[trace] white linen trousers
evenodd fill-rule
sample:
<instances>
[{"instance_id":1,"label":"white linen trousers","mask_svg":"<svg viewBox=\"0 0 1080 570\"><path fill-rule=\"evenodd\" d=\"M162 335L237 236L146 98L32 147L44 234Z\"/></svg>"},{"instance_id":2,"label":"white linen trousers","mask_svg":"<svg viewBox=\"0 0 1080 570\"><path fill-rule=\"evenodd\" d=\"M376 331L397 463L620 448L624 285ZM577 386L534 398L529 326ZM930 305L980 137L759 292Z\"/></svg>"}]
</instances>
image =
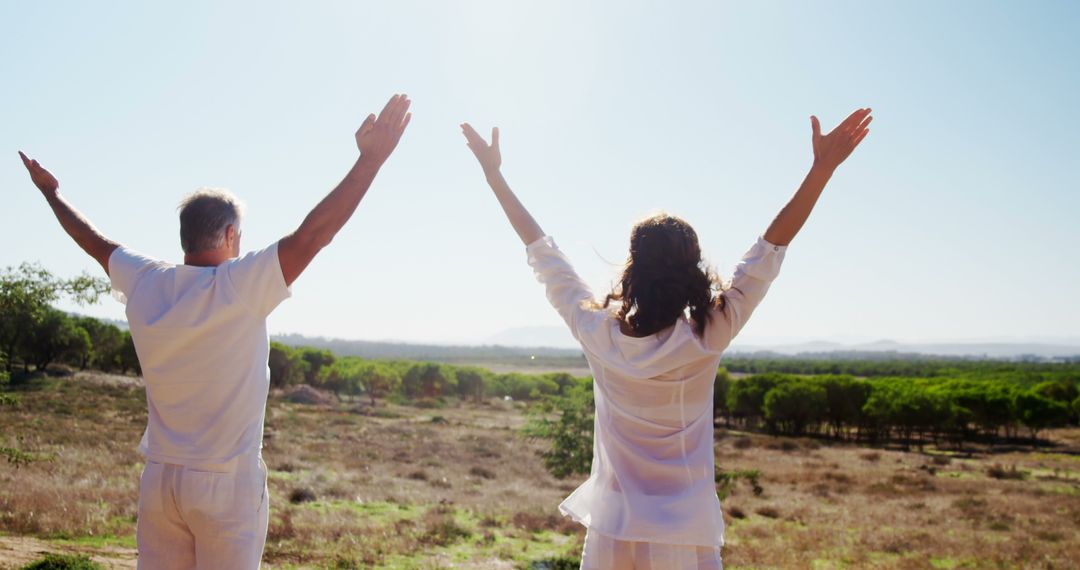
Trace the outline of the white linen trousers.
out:
<instances>
[{"instance_id":1,"label":"white linen trousers","mask_svg":"<svg viewBox=\"0 0 1080 570\"><path fill-rule=\"evenodd\" d=\"M259 453L249 453L222 464L179 465L148 460L141 475L138 511L137 540L139 547L137 565L139 570L246 570L259 568L268 526L269 497L267 487L267 469Z\"/></svg>"}]
</instances>

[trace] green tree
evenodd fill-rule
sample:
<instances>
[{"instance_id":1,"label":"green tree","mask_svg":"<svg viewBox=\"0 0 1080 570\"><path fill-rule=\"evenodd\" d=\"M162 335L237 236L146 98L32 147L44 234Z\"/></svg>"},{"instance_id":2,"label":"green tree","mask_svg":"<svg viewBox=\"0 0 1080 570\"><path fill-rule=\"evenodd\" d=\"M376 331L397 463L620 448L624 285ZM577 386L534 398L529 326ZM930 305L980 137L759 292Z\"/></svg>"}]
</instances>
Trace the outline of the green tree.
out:
<instances>
[{"instance_id":1,"label":"green tree","mask_svg":"<svg viewBox=\"0 0 1080 570\"><path fill-rule=\"evenodd\" d=\"M545 466L554 477L563 478L571 475L589 473L593 456L594 404L592 384L571 389L566 396L548 397L530 408L530 419L522 431L525 436L534 439L543 439L551 442L551 448L540 453ZM557 415L557 419L553 419L552 415Z\"/></svg>"},{"instance_id":2,"label":"green tree","mask_svg":"<svg viewBox=\"0 0 1080 570\"><path fill-rule=\"evenodd\" d=\"M382 363L370 363L365 363L360 369L358 377L358 382L370 399L371 406L375 406L377 397L385 397L400 388L402 381L401 377L395 369Z\"/></svg>"},{"instance_id":3,"label":"green tree","mask_svg":"<svg viewBox=\"0 0 1080 570\"><path fill-rule=\"evenodd\" d=\"M1019 419L1028 429L1033 440L1037 439L1039 432L1047 428L1063 426L1069 421L1069 411L1067 406L1061 402L1046 398L1032 390L1017 393L1014 402Z\"/></svg>"},{"instance_id":4,"label":"green tree","mask_svg":"<svg viewBox=\"0 0 1080 570\"><path fill-rule=\"evenodd\" d=\"M453 378L450 369L439 364L430 362L422 362L411 365L402 377L402 385L406 397L413 398L438 398L446 395L453 386Z\"/></svg>"},{"instance_id":5,"label":"green tree","mask_svg":"<svg viewBox=\"0 0 1080 570\"><path fill-rule=\"evenodd\" d=\"M485 370L474 367L459 367L455 369L456 382L458 393L462 398L469 398L473 399L475 403L479 403L484 399L487 388L490 382L489 378L491 374Z\"/></svg>"},{"instance_id":6,"label":"green tree","mask_svg":"<svg viewBox=\"0 0 1080 570\"><path fill-rule=\"evenodd\" d=\"M301 357L308 365L304 371L304 382L313 386L317 386L321 377L320 373L323 367L332 365L336 359L330 350L304 347L299 350Z\"/></svg>"},{"instance_id":7,"label":"green tree","mask_svg":"<svg viewBox=\"0 0 1080 570\"><path fill-rule=\"evenodd\" d=\"M822 377L815 377L815 381L825 390L825 407L823 419L829 422L834 437L846 439L850 438L851 429L862 424L864 419L862 410L870 394L872 388L869 382L846 375L831 375Z\"/></svg>"},{"instance_id":8,"label":"green tree","mask_svg":"<svg viewBox=\"0 0 1080 570\"><path fill-rule=\"evenodd\" d=\"M765 415L763 410L765 394L778 384L791 380L794 376L772 373L767 373L748 377L733 382L728 392L728 407L734 418L741 420L746 426L753 426Z\"/></svg>"},{"instance_id":9,"label":"green tree","mask_svg":"<svg viewBox=\"0 0 1080 570\"><path fill-rule=\"evenodd\" d=\"M122 374L126 374L130 370L137 375L141 375L141 366L137 354L132 335L129 331L122 331L122 341L118 357L118 364Z\"/></svg>"},{"instance_id":10,"label":"green tree","mask_svg":"<svg viewBox=\"0 0 1080 570\"><path fill-rule=\"evenodd\" d=\"M725 368L721 367L717 371L714 383L713 392L714 418L721 417L725 418L725 423L730 423L730 418L731 414L728 405L728 396L732 382L732 377Z\"/></svg>"},{"instance_id":11,"label":"green tree","mask_svg":"<svg viewBox=\"0 0 1080 570\"><path fill-rule=\"evenodd\" d=\"M303 383L310 366L302 357L300 353L281 343L271 342L268 365L270 369L270 386L279 388Z\"/></svg>"},{"instance_id":12,"label":"green tree","mask_svg":"<svg viewBox=\"0 0 1080 570\"><path fill-rule=\"evenodd\" d=\"M33 459L31 455L23 451L17 447L9 447L3 444L7 443L0 440L0 458L4 458L8 463L17 467L23 465L30 463ZM6 408L15 407L20 404L19 399L15 396L0 392L0 408ZM8 372L0 370L0 386L8 384L10 377Z\"/></svg>"},{"instance_id":13,"label":"green tree","mask_svg":"<svg viewBox=\"0 0 1080 570\"><path fill-rule=\"evenodd\" d=\"M1045 381L1034 386L1032 390L1045 398L1064 403L1069 404L1080 395L1075 383L1061 379L1057 380Z\"/></svg>"},{"instance_id":14,"label":"green tree","mask_svg":"<svg viewBox=\"0 0 1080 570\"><path fill-rule=\"evenodd\" d=\"M119 327L92 317L79 317L75 319L76 325L86 331L89 337L90 350L84 354L84 360L78 364L81 368L93 367L108 372L119 366L120 356L124 341L123 331Z\"/></svg>"},{"instance_id":15,"label":"green tree","mask_svg":"<svg viewBox=\"0 0 1080 570\"><path fill-rule=\"evenodd\" d=\"M591 383L591 378L578 378L566 373L549 373L544 376L554 382L558 387L558 394L564 395L573 388L582 386L586 382Z\"/></svg>"},{"instance_id":16,"label":"green tree","mask_svg":"<svg viewBox=\"0 0 1080 570\"><path fill-rule=\"evenodd\" d=\"M63 312L48 306L36 321L32 324L28 333L23 335L19 344L18 350L25 363L33 363L38 370L43 370L54 361L63 360L78 362L84 359L90 348L90 339L88 333L77 325L75 321Z\"/></svg>"},{"instance_id":17,"label":"green tree","mask_svg":"<svg viewBox=\"0 0 1080 570\"><path fill-rule=\"evenodd\" d=\"M9 267L0 272L0 341L0 357L6 358L6 370L10 372L16 359L21 359L27 368L29 361L18 353L18 347L25 346L23 341L45 317L50 304L65 296L80 304L93 303L110 288L106 281L85 275L68 279L57 278L48 271L36 264L25 263L16 268Z\"/></svg>"},{"instance_id":18,"label":"green tree","mask_svg":"<svg viewBox=\"0 0 1080 570\"><path fill-rule=\"evenodd\" d=\"M778 384L765 394L763 406L764 416L768 425L772 429L795 435L803 434L807 426L817 423L823 417L826 407L826 391L823 387L804 380L793 380Z\"/></svg>"}]
</instances>

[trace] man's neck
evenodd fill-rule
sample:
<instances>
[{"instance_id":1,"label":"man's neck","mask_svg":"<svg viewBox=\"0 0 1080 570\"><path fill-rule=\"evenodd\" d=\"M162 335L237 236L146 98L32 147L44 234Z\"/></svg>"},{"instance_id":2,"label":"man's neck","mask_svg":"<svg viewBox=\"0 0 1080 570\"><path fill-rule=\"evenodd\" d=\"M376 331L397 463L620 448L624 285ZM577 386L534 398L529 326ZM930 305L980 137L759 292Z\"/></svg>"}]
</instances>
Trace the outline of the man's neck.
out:
<instances>
[{"instance_id":1,"label":"man's neck","mask_svg":"<svg viewBox=\"0 0 1080 570\"><path fill-rule=\"evenodd\" d=\"M215 267L223 263L232 257L229 251L221 250L208 250L184 255L184 265L203 267Z\"/></svg>"}]
</instances>

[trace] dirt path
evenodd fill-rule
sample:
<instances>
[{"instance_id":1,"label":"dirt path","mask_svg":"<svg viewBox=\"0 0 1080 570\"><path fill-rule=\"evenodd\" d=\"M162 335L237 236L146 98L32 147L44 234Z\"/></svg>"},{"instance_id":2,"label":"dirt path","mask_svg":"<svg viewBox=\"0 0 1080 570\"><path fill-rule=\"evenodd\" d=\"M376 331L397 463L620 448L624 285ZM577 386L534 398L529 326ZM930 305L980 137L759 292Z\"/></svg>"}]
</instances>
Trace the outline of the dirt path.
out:
<instances>
[{"instance_id":1,"label":"dirt path","mask_svg":"<svg viewBox=\"0 0 1080 570\"><path fill-rule=\"evenodd\" d=\"M81 554L86 555L108 569L136 569L136 550L119 547L91 547L57 543L30 537L0 536L0 570L16 569L42 558L46 553L75 554Z\"/></svg>"}]
</instances>

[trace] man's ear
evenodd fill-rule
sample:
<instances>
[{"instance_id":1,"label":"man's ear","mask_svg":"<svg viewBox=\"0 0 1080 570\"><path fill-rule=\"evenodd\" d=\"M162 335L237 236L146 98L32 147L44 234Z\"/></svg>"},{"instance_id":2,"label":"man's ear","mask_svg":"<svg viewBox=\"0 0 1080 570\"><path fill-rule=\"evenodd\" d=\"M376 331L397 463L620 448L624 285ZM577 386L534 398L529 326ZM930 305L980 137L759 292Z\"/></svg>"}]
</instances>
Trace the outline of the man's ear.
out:
<instances>
[{"instance_id":1,"label":"man's ear","mask_svg":"<svg viewBox=\"0 0 1080 570\"><path fill-rule=\"evenodd\" d=\"M226 246L230 249L234 249L234 247L239 238L239 232L235 225L230 224L226 226L225 234L225 238Z\"/></svg>"}]
</instances>

